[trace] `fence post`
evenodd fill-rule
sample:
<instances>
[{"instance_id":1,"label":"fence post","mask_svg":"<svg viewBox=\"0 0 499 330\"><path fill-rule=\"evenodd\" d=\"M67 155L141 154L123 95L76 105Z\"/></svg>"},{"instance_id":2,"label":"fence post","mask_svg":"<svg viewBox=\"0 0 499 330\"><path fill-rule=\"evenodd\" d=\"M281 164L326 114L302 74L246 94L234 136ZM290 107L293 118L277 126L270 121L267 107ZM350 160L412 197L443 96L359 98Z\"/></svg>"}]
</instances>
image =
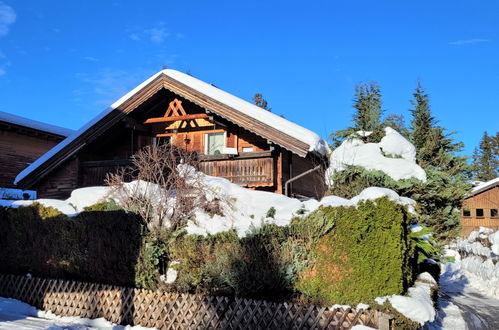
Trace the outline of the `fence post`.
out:
<instances>
[{"instance_id":1,"label":"fence post","mask_svg":"<svg viewBox=\"0 0 499 330\"><path fill-rule=\"evenodd\" d=\"M392 315L381 312L378 312L378 329L381 330L391 330L392 328L392 321L393 317Z\"/></svg>"}]
</instances>

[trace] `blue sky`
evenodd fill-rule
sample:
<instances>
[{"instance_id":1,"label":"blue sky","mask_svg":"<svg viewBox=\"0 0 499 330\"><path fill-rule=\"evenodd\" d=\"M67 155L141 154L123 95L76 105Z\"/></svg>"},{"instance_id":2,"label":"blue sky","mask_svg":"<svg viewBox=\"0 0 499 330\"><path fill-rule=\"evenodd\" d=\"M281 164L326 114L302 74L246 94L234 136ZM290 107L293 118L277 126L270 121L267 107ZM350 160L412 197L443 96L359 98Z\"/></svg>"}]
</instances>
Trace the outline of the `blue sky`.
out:
<instances>
[{"instance_id":1,"label":"blue sky","mask_svg":"<svg viewBox=\"0 0 499 330\"><path fill-rule=\"evenodd\" d=\"M259 91L267 99L274 112L315 131L325 138L333 131L348 126L353 113L352 102L354 88L357 83L377 80L382 89L385 113L399 113L409 119L410 100L418 78L430 94L433 114L448 131L457 131L456 138L466 144L465 153L471 154L485 130L492 134L499 130L499 1L255 1L47 1L0 0L0 110L54 124L76 129L136 85L161 69L163 65L185 72L189 70L194 76L250 101L253 94Z\"/></svg>"}]
</instances>

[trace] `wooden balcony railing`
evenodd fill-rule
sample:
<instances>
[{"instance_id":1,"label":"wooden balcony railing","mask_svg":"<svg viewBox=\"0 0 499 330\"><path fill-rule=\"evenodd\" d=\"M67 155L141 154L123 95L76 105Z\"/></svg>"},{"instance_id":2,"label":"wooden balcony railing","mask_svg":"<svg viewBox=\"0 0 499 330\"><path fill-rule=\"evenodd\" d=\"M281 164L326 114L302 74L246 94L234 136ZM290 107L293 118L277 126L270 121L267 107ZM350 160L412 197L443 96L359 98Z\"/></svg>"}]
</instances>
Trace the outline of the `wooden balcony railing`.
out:
<instances>
[{"instance_id":1,"label":"wooden balcony railing","mask_svg":"<svg viewBox=\"0 0 499 330\"><path fill-rule=\"evenodd\" d=\"M199 155L199 170L208 175L226 178L230 181L236 184L248 187L268 187L274 185L274 159L270 152L254 152L250 153L244 153L237 155ZM118 168L131 165L131 160L117 160L85 161L80 163L79 180L79 186L83 187L88 186L103 185L106 177L106 173L118 171Z\"/></svg>"},{"instance_id":2,"label":"wooden balcony railing","mask_svg":"<svg viewBox=\"0 0 499 330\"><path fill-rule=\"evenodd\" d=\"M233 183L249 187L257 187L274 186L274 158L269 156L257 158L241 158L237 157L232 159L214 160L202 160L199 165L202 172L208 175L226 178Z\"/></svg>"}]
</instances>

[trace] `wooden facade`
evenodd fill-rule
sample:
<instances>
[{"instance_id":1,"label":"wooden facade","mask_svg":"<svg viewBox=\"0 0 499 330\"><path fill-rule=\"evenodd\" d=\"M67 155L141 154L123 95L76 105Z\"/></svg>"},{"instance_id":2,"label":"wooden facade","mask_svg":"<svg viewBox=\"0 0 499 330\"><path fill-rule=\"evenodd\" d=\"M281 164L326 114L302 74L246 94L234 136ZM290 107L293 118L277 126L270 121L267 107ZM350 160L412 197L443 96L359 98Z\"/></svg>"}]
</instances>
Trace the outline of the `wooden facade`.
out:
<instances>
[{"instance_id":1,"label":"wooden facade","mask_svg":"<svg viewBox=\"0 0 499 330\"><path fill-rule=\"evenodd\" d=\"M461 221L463 236L468 236L471 231L480 229L478 227L487 227L497 231L499 228L499 181L486 186L482 189L478 190L471 194L464 200L461 212Z\"/></svg>"},{"instance_id":2,"label":"wooden facade","mask_svg":"<svg viewBox=\"0 0 499 330\"><path fill-rule=\"evenodd\" d=\"M18 185L27 188L36 189L40 197L53 198L67 198L72 190L81 187L103 185L106 174L130 163L130 157L147 145L170 143L197 154L200 170L209 175L223 177L243 187L279 193L283 193L285 182L291 178L320 164L326 166L327 159L322 155L308 151L309 146L258 120L249 120L244 114L208 98L187 87L177 83L165 76L152 82L118 108L89 128L20 181ZM321 170L295 182L291 186L291 193L298 196L321 197L325 190Z\"/></svg>"},{"instance_id":3,"label":"wooden facade","mask_svg":"<svg viewBox=\"0 0 499 330\"><path fill-rule=\"evenodd\" d=\"M56 133L42 129L42 124L38 129L28 125L31 121L21 124L21 121L16 122L0 116L0 187L7 188L17 188L14 184L14 180L17 174L42 155L64 139L67 135L61 135L61 132ZM20 118L9 114L9 117Z\"/></svg>"}]
</instances>

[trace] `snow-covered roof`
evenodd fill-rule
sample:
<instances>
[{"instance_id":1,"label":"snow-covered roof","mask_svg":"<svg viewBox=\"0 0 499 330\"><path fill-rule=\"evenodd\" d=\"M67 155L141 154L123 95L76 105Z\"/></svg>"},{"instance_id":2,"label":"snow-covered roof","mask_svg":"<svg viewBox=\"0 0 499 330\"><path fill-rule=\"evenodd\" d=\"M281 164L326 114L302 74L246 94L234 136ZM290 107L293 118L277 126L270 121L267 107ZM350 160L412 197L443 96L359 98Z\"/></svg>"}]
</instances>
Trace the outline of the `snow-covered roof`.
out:
<instances>
[{"instance_id":1,"label":"snow-covered roof","mask_svg":"<svg viewBox=\"0 0 499 330\"><path fill-rule=\"evenodd\" d=\"M226 92L212 85L191 76L175 70L167 69L160 72L170 77L209 97L218 101L257 120L265 123L309 145L309 151L316 151L322 154L326 154L328 150L326 142L315 133L284 118L233 95Z\"/></svg>"},{"instance_id":2,"label":"snow-covered roof","mask_svg":"<svg viewBox=\"0 0 499 330\"><path fill-rule=\"evenodd\" d=\"M313 151L323 155L328 154L328 146L326 142L315 133L292 122L246 101L198 79L191 76L172 69L166 69L158 72L137 86L95 117L82 127L39 158L16 176L14 183L16 184L22 180L27 176L70 144L102 119L136 95L148 85L158 78L163 75L168 77L190 88L198 93L206 96L252 118L255 122L259 122L268 125L281 132L284 136L289 136L304 143L309 146L307 151Z\"/></svg>"},{"instance_id":3,"label":"snow-covered roof","mask_svg":"<svg viewBox=\"0 0 499 330\"><path fill-rule=\"evenodd\" d=\"M473 188L472 189L470 196L472 196L489 189L495 186L499 186L499 177L485 182L483 182Z\"/></svg>"},{"instance_id":4,"label":"snow-covered roof","mask_svg":"<svg viewBox=\"0 0 499 330\"><path fill-rule=\"evenodd\" d=\"M46 132L66 137L73 133L73 130L41 122L30 119L12 114L6 112L0 111L0 121L1 121L20 126L26 127L40 131Z\"/></svg>"}]
</instances>

